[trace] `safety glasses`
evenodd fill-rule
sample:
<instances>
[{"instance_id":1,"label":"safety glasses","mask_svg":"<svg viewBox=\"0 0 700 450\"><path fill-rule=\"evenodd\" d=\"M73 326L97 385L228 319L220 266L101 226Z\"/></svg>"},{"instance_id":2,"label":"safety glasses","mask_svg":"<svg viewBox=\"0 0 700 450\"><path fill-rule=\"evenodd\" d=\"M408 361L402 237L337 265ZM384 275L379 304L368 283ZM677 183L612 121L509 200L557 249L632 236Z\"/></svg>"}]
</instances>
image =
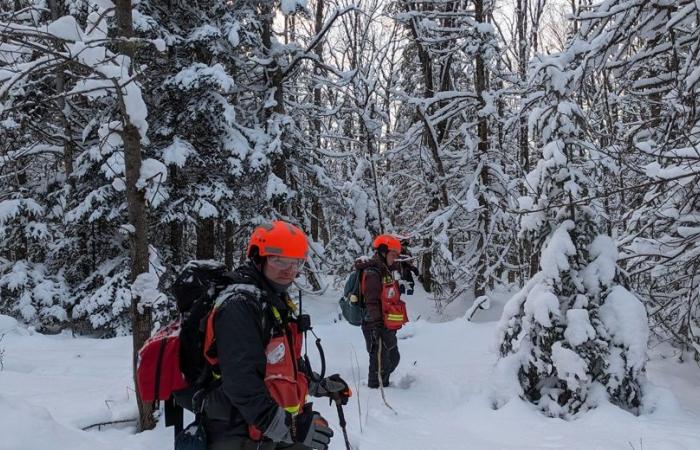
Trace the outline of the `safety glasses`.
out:
<instances>
[{"instance_id":1,"label":"safety glasses","mask_svg":"<svg viewBox=\"0 0 700 450\"><path fill-rule=\"evenodd\" d=\"M268 256L267 259L268 264L276 269L281 270L294 270L299 271L305 263L305 259L292 258L277 256Z\"/></svg>"}]
</instances>

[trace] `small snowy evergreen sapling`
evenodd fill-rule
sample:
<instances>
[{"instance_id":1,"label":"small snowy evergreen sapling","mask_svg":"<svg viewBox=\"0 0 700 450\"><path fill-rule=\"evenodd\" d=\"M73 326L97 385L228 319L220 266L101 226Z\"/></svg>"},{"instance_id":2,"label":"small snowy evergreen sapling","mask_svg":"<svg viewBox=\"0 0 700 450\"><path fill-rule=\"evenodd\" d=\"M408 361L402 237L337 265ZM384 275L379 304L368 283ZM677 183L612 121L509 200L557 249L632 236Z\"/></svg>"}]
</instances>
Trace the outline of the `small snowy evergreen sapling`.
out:
<instances>
[{"instance_id":1,"label":"small snowy evergreen sapling","mask_svg":"<svg viewBox=\"0 0 700 450\"><path fill-rule=\"evenodd\" d=\"M596 190L590 176L586 138L584 113L573 100L577 84L577 72L568 67L577 54L573 47L563 54L545 58L533 73L533 84L540 86L538 106L531 114L532 135L539 139L542 156L525 180L529 196L520 200L524 209L520 235L540 251L539 271L522 290L511 299L505 307L499 328L501 356L517 355L520 361L518 375L524 397L552 417L570 418L581 412L596 406L599 396L593 394L605 389L611 402L635 412L640 405L646 359L647 331L646 315L640 301L620 285L621 278L618 272L616 242L601 233L595 209L581 202Z\"/></svg>"}]
</instances>

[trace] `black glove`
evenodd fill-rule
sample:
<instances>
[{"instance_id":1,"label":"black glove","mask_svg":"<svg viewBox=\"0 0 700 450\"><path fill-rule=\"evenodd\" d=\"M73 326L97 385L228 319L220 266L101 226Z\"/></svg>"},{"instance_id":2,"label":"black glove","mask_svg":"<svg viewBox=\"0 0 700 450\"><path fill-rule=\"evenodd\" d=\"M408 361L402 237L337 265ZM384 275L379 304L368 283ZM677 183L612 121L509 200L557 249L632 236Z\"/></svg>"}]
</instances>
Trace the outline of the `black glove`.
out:
<instances>
[{"instance_id":1,"label":"black glove","mask_svg":"<svg viewBox=\"0 0 700 450\"><path fill-rule=\"evenodd\" d=\"M298 416L298 420L297 427L300 438L297 440L306 446L316 450L327 450L331 439L334 433L330 428L327 421L317 412L309 411L309 413Z\"/></svg>"},{"instance_id":2,"label":"black glove","mask_svg":"<svg viewBox=\"0 0 700 450\"><path fill-rule=\"evenodd\" d=\"M334 374L325 378L324 378L317 382L310 383L309 388L309 393L315 397L327 397L338 402L342 405L346 405L348 403L348 399L352 396L352 391L346 382L341 378L339 374Z\"/></svg>"}]
</instances>

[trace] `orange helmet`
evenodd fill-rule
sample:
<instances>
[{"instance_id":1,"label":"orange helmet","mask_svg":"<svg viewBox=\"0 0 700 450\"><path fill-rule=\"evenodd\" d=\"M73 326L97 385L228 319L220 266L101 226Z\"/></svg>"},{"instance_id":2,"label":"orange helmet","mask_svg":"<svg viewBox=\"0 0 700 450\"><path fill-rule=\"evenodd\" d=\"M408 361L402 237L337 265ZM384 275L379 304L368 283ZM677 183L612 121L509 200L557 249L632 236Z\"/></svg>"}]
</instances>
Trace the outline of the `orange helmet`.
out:
<instances>
[{"instance_id":1,"label":"orange helmet","mask_svg":"<svg viewBox=\"0 0 700 450\"><path fill-rule=\"evenodd\" d=\"M373 242L373 248L378 249L382 245L386 245L389 250L392 250L400 253L401 249L401 244L399 240L395 237L387 234L383 234L376 237Z\"/></svg>"},{"instance_id":2,"label":"orange helmet","mask_svg":"<svg viewBox=\"0 0 700 450\"><path fill-rule=\"evenodd\" d=\"M305 259L308 255L309 246L307 238L301 229L293 225L283 221L277 220L269 224L257 227L252 233L247 251L247 256L250 257L254 255L254 249L257 249L257 254L264 257L269 256L279 256L291 258Z\"/></svg>"}]
</instances>

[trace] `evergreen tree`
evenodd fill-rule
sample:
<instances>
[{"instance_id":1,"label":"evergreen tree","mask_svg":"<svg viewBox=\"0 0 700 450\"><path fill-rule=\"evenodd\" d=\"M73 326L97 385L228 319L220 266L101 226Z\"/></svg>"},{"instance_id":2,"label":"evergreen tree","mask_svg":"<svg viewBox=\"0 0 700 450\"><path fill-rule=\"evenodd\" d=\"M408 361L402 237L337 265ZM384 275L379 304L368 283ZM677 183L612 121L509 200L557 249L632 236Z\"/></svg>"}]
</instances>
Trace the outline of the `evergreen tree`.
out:
<instances>
[{"instance_id":1,"label":"evergreen tree","mask_svg":"<svg viewBox=\"0 0 700 450\"><path fill-rule=\"evenodd\" d=\"M580 81L576 68L577 46L572 46L567 52L543 59L533 70L532 83L540 89L532 94L535 106L530 115L531 135L537 139L542 157L525 180L529 195L519 199L522 210L521 235L540 250L540 270L506 305L500 324L501 356L514 354L519 362L518 376L525 398L536 404L548 415L567 418L596 405L598 386L605 387L612 402L634 411L640 406L646 356L647 332L646 312L639 300L622 286L615 241L600 232L596 211L588 205L588 196L595 192L590 176L592 163L587 152L593 145L586 141L584 113L574 100Z\"/></svg>"}]
</instances>

